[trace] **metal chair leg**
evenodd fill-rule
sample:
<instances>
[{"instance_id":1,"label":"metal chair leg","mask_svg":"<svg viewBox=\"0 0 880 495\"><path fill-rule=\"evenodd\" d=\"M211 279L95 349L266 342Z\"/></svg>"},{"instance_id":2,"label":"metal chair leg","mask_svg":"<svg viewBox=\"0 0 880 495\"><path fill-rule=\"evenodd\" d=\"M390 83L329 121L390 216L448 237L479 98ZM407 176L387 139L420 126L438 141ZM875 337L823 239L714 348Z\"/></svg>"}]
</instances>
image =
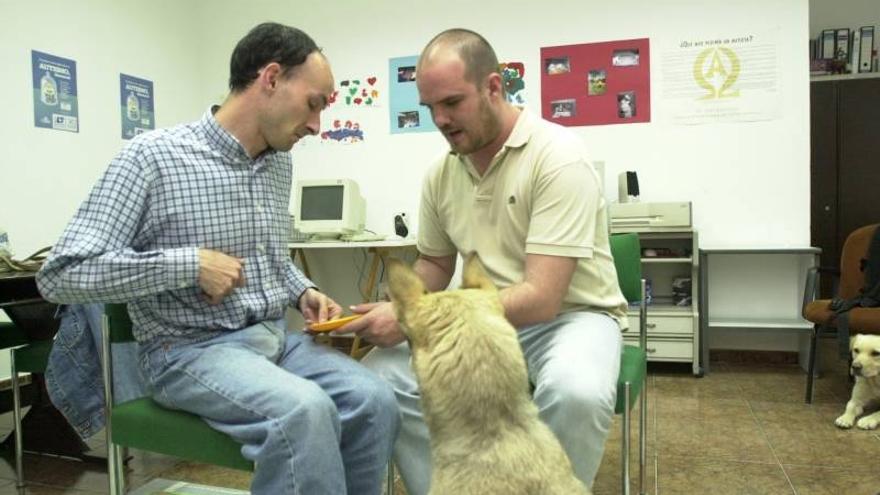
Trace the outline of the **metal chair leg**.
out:
<instances>
[{"instance_id":1,"label":"metal chair leg","mask_svg":"<svg viewBox=\"0 0 880 495\"><path fill-rule=\"evenodd\" d=\"M387 469L386 494L387 495L395 495L394 474L395 473L393 461L389 461Z\"/></svg>"},{"instance_id":2,"label":"metal chair leg","mask_svg":"<svg viewBox=\"0 0 880 495\"><path fill-rule=\"evenodd\" d=\"M118 455L118 451L114 445L110 441L111 439L109 434L107 440L107 471L109 487L109 495L121 495L121 492L118 487L118 473L116 456Z\"/></svg>"},{"instance_id":3,"label":"metal chair leg","mask_svg":"<svg viewBox=\"0 0 880 495\"><path fill-rule=\"evenodd\" d=\"M817 352L817 343L819 331L819 325L814 325L812 333L808 361L808 367L807 382L805 396L805 402L811 405L813 398L814 377Z\"/></svg>"},{"instance_id":4,"label":"metal chair leg","mask_svg":"<svg viewBox=\"0 0 880 495\"><path fill-rule=\"evenodd\" d=\"M21 397L19 376L16 367L15 350L10 351L10 360L11 382L13 390L13 415L15 427L14 439L15 441L15 458L16 480L16 485L19 489L25 486L23 467L23 447L22 424Z\"/></svg>"},{"instance_id":5,"label":"metal chair leg","mask_svg":"<svg viewBox=\"0 0 880 495\"><path fill-rule=\"evenodd\" d=\"M621 493L624 495L630 495L630 475L629 466L630 436L630 396L631 382L624 382L624 406L622 426L622 440L623 442L621 455L622 473L622 484Z\"/></svg>"},{"instance_id":6,"label":"metal chair leg","mask_svg":"<svg viewBox=\"0 0 880 495\"><path fill-rule=\"evenodd\" d=\"M116 451L115 458L116 470L117 488L120 494L126 493L126 486L124 460L124 451L123 447L114 444L114 448Z\"/></svg>"},{"instance_id":7,"label":"metal chair leg","mask_svg":"<svg viewBox=\"0 0 880 495\"><path fill-rule=\"evenodd\" d=\"M645 495L647 486L646 477L647 451L647 375L643 380L640 401L640 407L639 450L639 495Z\"/></svg>"}]
</instances>

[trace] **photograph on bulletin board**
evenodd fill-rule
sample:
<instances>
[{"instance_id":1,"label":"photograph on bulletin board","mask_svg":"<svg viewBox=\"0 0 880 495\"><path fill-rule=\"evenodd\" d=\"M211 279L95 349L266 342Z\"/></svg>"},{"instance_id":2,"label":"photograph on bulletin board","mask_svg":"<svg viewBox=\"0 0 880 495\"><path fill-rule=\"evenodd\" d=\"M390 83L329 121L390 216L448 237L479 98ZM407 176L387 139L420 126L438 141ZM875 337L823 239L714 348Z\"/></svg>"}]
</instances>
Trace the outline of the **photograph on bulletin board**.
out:
<instances>
[{"instance_id":1,"label":"photograph on bulletin board","mask_svg":"<svg viewBox=\"0 0 880 495\"><path fill-rule=\"evenodd\" d=\"M649 39L637 39L548 47L541 47L541 97L542 115L545 119L567 126L601 125L650 122L651 111Z\"/></svg>"},{"instance_id":2,"label":"photograph on bulletin board","mask_svg":"<svg viewBox=\"0 0 880 495\"><path fill-rule=\"evenodd\" d=\"M418 56L405 57L391 58L389 62L389 91L390 95L389 112L389 118L390 134L437 131L428 110L419 104L419 97L415 81Z\"/></svg>"}]
</instances>

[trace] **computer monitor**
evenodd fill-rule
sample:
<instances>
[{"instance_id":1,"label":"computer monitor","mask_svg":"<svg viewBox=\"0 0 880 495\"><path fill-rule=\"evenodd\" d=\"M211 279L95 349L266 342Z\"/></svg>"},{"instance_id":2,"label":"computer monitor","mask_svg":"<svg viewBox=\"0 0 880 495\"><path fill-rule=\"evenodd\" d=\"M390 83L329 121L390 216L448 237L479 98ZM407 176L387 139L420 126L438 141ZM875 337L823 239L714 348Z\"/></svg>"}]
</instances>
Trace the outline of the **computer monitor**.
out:
<instances>
[{"instance_id":1,"label":"computer monitor","mask_svg":"<svg viewBox=\"0 0 880 495\"><path fill-rule=\"evenodd\" d=\"M302 233L311 235L316 238L334 238L361 233L365 226L365 199L361 196L357 183L350 179L314 179L297 181L295 189L294 214L295 227Z\"/></svg>"}]
</instances>

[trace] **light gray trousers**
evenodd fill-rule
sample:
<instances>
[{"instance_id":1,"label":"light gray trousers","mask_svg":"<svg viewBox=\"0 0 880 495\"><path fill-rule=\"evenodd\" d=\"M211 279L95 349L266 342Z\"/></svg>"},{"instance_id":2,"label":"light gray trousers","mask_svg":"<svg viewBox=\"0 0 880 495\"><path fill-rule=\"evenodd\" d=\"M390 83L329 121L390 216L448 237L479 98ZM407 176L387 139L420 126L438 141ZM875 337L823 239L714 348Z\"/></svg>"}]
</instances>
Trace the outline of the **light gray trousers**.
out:
<instances>
[{"instance_id":1,"label":"light gray trousers","mask_svg":"<svg viewBox=\"0 0 880 495\"><path fill-rule=\"evenodd\" d=\"M622 341L619 325L607 315L589 312L576 312L561 315L553 321L520 329L518 333L529 371L529 378L534 387L534 399L542 419L558 437L573 465L576 474L587 486L591 486L602 459L605 442L614 412ZM361 362L392 384L398 401L402 417L401 429L394 448L394 459L410 495L427 495L430 486L431 466L429 436L421 411L417 381L410 365L410 352L407 343L390 348L374 349Z\"/></svg>"}]
</instances>

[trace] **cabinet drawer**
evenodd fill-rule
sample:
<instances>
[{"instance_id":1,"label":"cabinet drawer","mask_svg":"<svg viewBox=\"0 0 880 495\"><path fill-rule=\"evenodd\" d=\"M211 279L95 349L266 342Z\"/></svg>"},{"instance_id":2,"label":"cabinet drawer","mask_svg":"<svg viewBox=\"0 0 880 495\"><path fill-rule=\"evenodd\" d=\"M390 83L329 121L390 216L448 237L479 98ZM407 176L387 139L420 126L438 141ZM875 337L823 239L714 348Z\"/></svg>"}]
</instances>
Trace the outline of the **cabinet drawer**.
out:
<instances>
[{"instance_id":1,"label":"cabinet drawer","mask_svg":"<svg viewBox=\"0 0 880 495\"><path fill-rule=\"evenodd\" d=\"M693 316L689 315L674 316L658 315L653 316L649 314L647 320L647 332L649 336L653 334L682 334L690 336L694 334L694 320ZM624 335L629 336L633 335L637 336L639 332L639 322L638 317L629 317L630 328Z\"/></svg>"},{"instance_id":2,"label":"cabinet drawer","mask_svg":"<svg viewBox=\"0 0 880 495\"><path fill-rule=\"evenodd\" d=\"M693 358L693 342L689 340L671 340L655 339L649 338L647 344L647 355L649 360L684 360L691 361ZM629 345L638 345L638 339L630 336L625 336L624 340L624 344Z\"/></svg>"}]
</instances>

